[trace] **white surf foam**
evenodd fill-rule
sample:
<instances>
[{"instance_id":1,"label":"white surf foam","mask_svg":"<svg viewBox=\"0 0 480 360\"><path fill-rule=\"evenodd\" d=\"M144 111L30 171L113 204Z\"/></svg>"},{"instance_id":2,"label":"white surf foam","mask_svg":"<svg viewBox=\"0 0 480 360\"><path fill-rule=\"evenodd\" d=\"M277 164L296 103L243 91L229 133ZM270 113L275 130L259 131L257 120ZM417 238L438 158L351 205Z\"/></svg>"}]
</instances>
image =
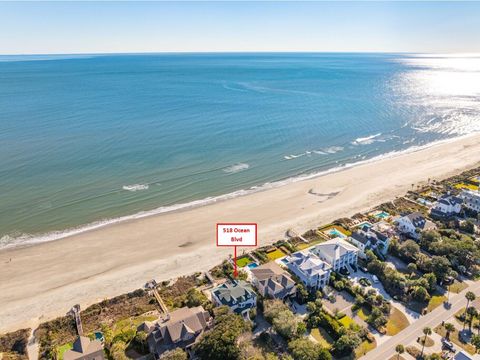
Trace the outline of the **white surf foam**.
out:
<instances>
[{"instance_id":1,"label":"white surf foam","mask_svg":"<svg viewBox=\"0 0 480 360\"><path fill-rule=\"evenodd\" d=\"M121 188L124 190L134 192L138 191L147 190L149 189L149 185L147 184L134 184L130 185L125 185Z\"/></svg>"},{"instance_id":2,"label":"white surf foam","mask_svg":"<svg viewBox=\"0 0 480 360\"><path fill-rule=\"evenodd\" d=\"M56 240L93 230L112 224L119 223L125 221L143 218L164 213L184 210L207 205L242 196L283 186L289 184L310 179L345 170L357 166L399 156L405 154L416 152L439 144L452 142L457 140L475 135L477 133L436 141L428 144L413 146L407 149L398 151L393 151L370 158L354 162L343 164L329 169L288 178L283 180L272 182L268 182L258 186L253 186L248 189L242 189L222 195L169 206L164 206L148 211L143 211L135 214L112 219L106 219L75 228L68 229L64 231L56 231L39 235L22 234L6 235L0 238L0 249L5 248L21 246Z\"/></svg>"},{"instance_id":3,"label":"white surf foam","mask_svg":"<svg viewBox=\"0 0 480 360\"><path fill-rule=\"evenodd\" d=\"M382 133L378 133L378 134L371 135L366 137L360 137L351 142L352 145L366 145L371 144L376 140L374 139L382 135Z\"/></svg>"},{"instance_id":4,"label":"white surf foam","mask_svg":"<svg viewBox=\"0 0 480 360\"><path fill-rule=\"evenodd\" d=\"M233 174L231 173L236 173L249 169L250 165L247 163L237 163L239 164L232 165L225 168L222 170L226 173Z\"/></svg>"}]
</instances>

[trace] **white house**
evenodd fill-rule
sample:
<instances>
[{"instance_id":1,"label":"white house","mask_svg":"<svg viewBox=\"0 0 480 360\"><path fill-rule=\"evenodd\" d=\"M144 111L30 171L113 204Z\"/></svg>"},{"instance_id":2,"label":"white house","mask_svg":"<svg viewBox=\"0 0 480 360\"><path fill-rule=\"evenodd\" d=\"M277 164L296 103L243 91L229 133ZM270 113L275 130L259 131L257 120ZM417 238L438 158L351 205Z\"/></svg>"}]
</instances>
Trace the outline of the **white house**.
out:
<instances>
[{"instance_id":1,"label":"white house","mask_svg":"<svg viewBox=\"0 0 480 360\"><path fill-rule=\"evenodd\" d=\"M273 261L250 270L252 274L252 282L262 296L265 297L273 298L282 300L288 296L296 294L296 288L295 283L286 271Z\"/></svg>"},{"instance_id":2,"label":"white house","mask_svg":"<svg viewBox=\"0 0 480 360\"><path fill-rule=\"evenodd\" d=\"M364 226L363 228L355 231L352 234L348 239L349 241L359 249L359 256L364 259L366 258L366 251L369 250L375 251L386 256L390 242L389 237L380 232L375 230L370 227Z\"/></svg>"},{"instance_id":3,"label":"white house","mask_svg":"<svg viewBox=\"0 0 480 360\"><path fill-rule=\"evenodd\" d=\"M326 262L332 267L333 271L338 271L343 268L346 268L350 265L357 265L359 249L353 245L344 240L340 238L337 238L327 241L316 246L312 251L314 253L321 259Z\"/></svg>"},{"instance_id":4,"label":"white house","mask_svg":"<svg viewBox=\"0 0 480 360\"><path fill-rule=\"evenodd\" d=\"M464 190L463 191L460 195L460 197L464 200L464 204L468 209L480 212L480 191Z\"/></svg>"},{"instance_id":5,"label":"white house","mask_svg":"<svg viewBox=\"0 0 480 360\"><path fill-rule=\"evenodd\" d=\"M439 217L446 217L461 213L462 207L463 199L459 197L448 195L442 197L435 202L431 210L431 215Z\"/></svg>"},{"instance_id":6,"label":"white house","mask_svg":"<svg viewBox=\"0 0 480 360\"><path fill-rule=\"evenodd\" d=\"M256 294L250 285L246 282L242 280L233 280L225 283L215 288L211 292L213 301L217 306L228 305L232 311L236 313L246 315L250 309L255 308L257 298Z\"/></svg>"},{"instance_id":7,"label":"white house","mask_svg":"<svg viewBox=\"0 0 480 360\"><path fill-rule=\"evenodd\" d=\"M419 229L420 231L429 230L433 230L437 228L434 223L426 219L421 213L415 212L397 219L397 226L398 230L402 233L410 236L415 239L419 239L420 233L416 231Z\"/></svg>"},{"instance_id":8,"label":"white house","mask_svg":"<svg viewBox=\"0 0 480 360\"><path fill-rule=\"evenodd\" d=\"M330 265L323 261L317 256L307 251L301 251L292 254L286 258L287 263L286 264L289 269L296 275L307 288L312 289L321 289L327 285L329 280L332 268Z\"/></svg>"}]
</instances>

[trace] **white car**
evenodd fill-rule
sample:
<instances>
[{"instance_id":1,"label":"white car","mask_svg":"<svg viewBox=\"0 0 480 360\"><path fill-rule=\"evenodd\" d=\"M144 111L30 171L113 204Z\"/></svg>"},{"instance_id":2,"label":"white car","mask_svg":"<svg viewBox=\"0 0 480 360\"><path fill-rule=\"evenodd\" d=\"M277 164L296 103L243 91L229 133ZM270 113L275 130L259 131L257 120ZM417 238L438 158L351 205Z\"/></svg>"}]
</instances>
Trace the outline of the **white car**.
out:
<instances>
[{"instance_id":1,"label":"white car","mask_svg":"<svg viewBox=\"0 0 480 360\"><path fill-rule=\"evenodd\" d=\"M379 281L378 277L375 275L373 275L372 278L373 283L378 283Z\"/></svg>"}]
</instances>

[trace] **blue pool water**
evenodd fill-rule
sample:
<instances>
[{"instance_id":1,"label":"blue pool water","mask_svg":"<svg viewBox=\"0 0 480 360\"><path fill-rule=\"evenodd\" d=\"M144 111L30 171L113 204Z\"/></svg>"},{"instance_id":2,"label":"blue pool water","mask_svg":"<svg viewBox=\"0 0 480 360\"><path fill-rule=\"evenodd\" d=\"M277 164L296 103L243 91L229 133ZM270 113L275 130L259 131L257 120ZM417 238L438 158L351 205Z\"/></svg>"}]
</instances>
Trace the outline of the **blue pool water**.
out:
<instances>
[{"instance_id":1,"label":"blue pool water","mask_svg":"<svg viewBox=\"0 0 480 360\"><path fill-rule=\"evenodd\" d=\"M463 58L389 54L264 54L191 54L36 56L0 56L0 182L2 190L0 205L0 247L38 240L41 233L47 241L86 228L86 224L101 224L129 218L139 213L154 214L211 202L279 185L333 168L339 168L391 153L480 130L480 59L476 57Z\"/></svg>"},{"instance_id":2,"label":"blue pool water","mask_svg":"<svg viewBox=\"0 0 480 360\"><path fill-rule=\"evenodd\" d=\"M381 212L374 215L377 218L384 219L390 216L390 214L384 211Z\"/></svg>"},{"instance_id":3,"label":"blue pool water","mask_svg":"<svg viewBox=\"0 0 480 360\"><path fill-rule=\"evenodd\" d=\"M251 269L255 268L259 266L257 263L251 263L247 265L247 266Z\"/></svg>"}]
</instances>

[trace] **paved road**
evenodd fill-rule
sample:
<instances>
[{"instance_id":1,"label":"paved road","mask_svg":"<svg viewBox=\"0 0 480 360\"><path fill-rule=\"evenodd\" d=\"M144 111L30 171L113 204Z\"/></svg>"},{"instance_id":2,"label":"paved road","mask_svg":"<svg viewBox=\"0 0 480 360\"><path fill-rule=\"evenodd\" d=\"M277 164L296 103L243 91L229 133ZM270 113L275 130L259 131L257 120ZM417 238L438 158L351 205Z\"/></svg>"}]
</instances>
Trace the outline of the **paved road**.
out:
<instances>
[{"instance_id":1,"label":"paved road","mask_svg":"<svg viewBox=\"0 0 480 360\"><path fill-rule=\"evenodd\" d=\"M406 346L410 343L414 341L423 334L422 331L424 327L431 327L432 329L443 321L448 319L461 309L466 306L466 302L465 295L467 291L473 291L479 298L480 294L480 282L476 282L467 288L459 294L450 297L450 301L452 305L450 309L446 309L442 306L440 306L433 311L422 317L399 333L388 340L361 358L363 360L376 360L380 359L387 360L395 354L395 345L402 344Z\"/></svg>"}]
</instances>

